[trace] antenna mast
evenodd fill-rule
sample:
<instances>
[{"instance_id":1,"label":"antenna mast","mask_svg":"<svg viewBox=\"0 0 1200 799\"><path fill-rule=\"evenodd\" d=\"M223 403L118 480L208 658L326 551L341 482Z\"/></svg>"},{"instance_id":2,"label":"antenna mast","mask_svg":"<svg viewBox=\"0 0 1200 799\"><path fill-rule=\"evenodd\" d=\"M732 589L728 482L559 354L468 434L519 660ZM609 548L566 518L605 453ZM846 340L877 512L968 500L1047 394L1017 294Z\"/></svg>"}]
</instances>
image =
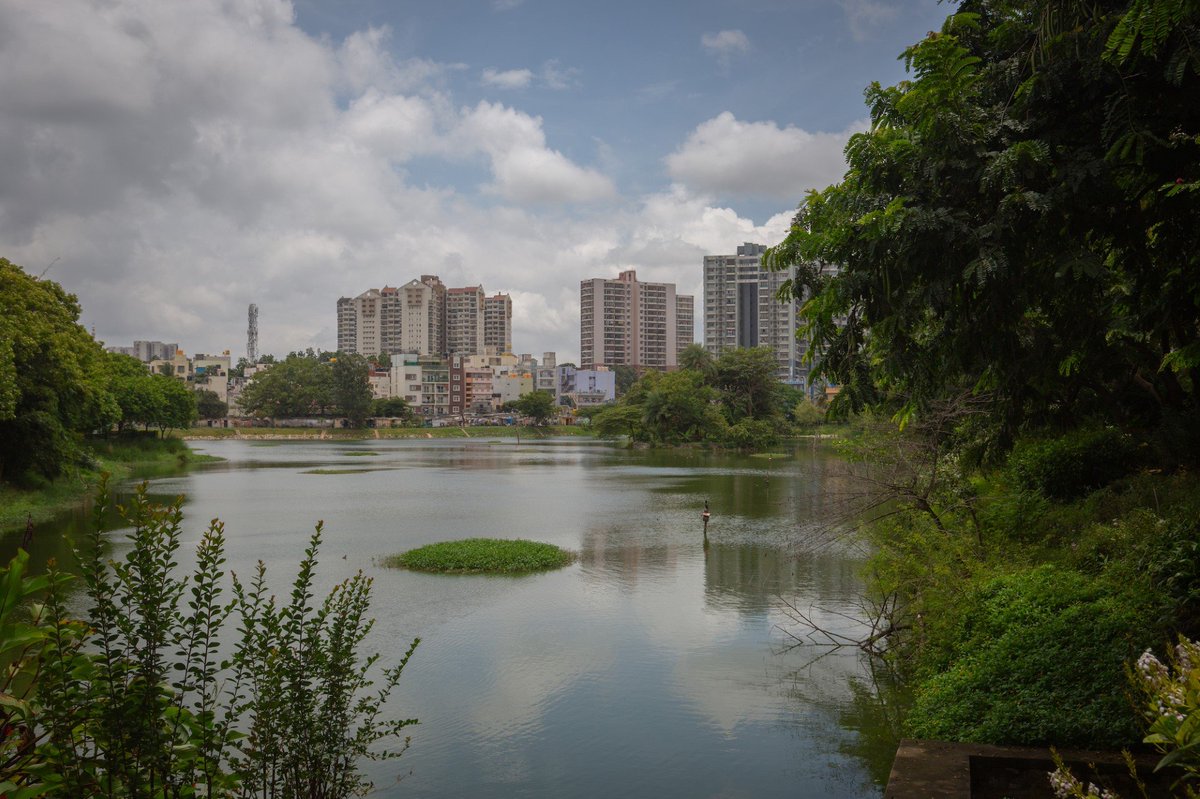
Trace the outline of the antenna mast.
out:
<instances>
[{"instance_id":1,"label":"antenna mast","mask_svg":"<svg viewBox=\"0 0 1200 799\"><path fill-rule=\"evenodd\" d=\"M247 358L252 365L257 362L258 352L258 306L252 302L248 308L247 356Z\"/></svg>"}]
</instances>

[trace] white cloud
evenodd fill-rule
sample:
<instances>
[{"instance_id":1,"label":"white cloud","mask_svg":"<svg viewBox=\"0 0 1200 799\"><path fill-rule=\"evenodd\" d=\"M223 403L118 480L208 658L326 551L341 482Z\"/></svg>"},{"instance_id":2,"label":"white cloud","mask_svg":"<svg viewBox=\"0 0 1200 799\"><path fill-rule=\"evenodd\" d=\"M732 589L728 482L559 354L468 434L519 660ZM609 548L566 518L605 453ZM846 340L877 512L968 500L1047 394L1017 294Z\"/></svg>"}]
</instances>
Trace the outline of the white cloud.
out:
<instances>
[{"instance_id":1,"label":"white cloud","mask_svg":"<svg viewBox=\"0 0 1200 799\"><path fill-rule=\"evenodd\" d=\"M137 0L57 0L53 3L0 2L0 254L34 269L60 258L48 275L81 297L85 323L111 344L128 344L135 338L177 341L189 351L242 350L247 303L260 305L261 351L281 353L310 346L333 348L335 298L429 272L453 285L477 284L514 295L514 346L524 352L559 351L563 361L578 359L578 281L635 267L643 277L678 282L682 290L697 292L703 253L729 251L744 239L774 243L787 229L777 218L761 226L707 200L689 183L658 195L622 201L605 173L574 160L548 140L542 119L501 103L459 106L444 84L462 65L392 57L386 28L369 28L337 41L310 37L295 27L290 5L280 0L197 0L191 3L148 3ZM436 184L436 170L410 181L416 162L443 159L481 171L478 191Z\"/></svg>"},{"instance_id":2,"label":"white cloud","mask_svg":"<svg viewBox=\"0 0 1200 799\"><path fill-rule=\"evenodd\" d=\"M535 84L551 90L563 90L575 88L579 85L579 69L570 67L563 67L558 60L553 59L544 63L538 72L525 68L513 69L502 71L492 68L485 68L481 74L480 81L485 86L506 90L525 89Z\"/></svg>"},{"instance_id":3,"label":"white cloud","mask_svg":"<svg viewBox=\"0 0 1200 799\"><path fill-rule=\"evenodd\" d=\"M487 68L482 71L481 82L485 85L507 90L527 88L533 79L533 72L528 69L516 69L501 71L491 68Z\"/></svg>"},{"instance_id":4,"label":"white cloud","mask_svg":"<svg viewBox=\"0 0 1200 799\"><path fill-rule=\"evenodd\" d=\"M824 187L839 180L845 171L843 149L851 134L866 129L866 122L859 121L840 132L810 132L790 125L781 129L775 122L741 122L727 111L697 126L677 151L665 158L670 176L695 191L725 196L731 195L763 197L797 203L808 189Z\"/></svg>"},{"instance_id":5,"label":"white cloud","mask_svg":"<svg viewBox=\"0 0 1200 799\"><path fill-rule=\"evenodd\" d=\"M882 28L897 19L900 14L900 7L881 0L838 0L845 14L853 38L857 41L865 41Z\"/></svg>"},{"instance_id":6,"label":"white cloud","mask_svg":"<svg viewBox=\"0 0 1200 799\"><path fill-rule=\"evenodd\" d=\"M551 59L543 64L540 74L540 79L545 87L555 90L564 90L574 88L579 85L578 77L580 72L576 67L563 67L557 59Z\"/></svg>"},{"instance_id":7,"label":"white cloud","mask_svg":"<svg viewBox=\"0 0 1200 799\"><path fill-rule=\"evenodd\" d=\"M457 133L468 149L481 149L491 157L494 182L488 189L511 200L526 203L589 202L616 197L615 187L608 178L596 171L579 167L559 152L546 147L541 119L532 117L500 104L481 102L474 108L464 113L463 121Z\"/></svg>"},{"instance_id":8,"label":"white cloud","mask_svg":"<svg viewBox=\"0 0 1200 799\"><path fill-rule=\"evenodd\" d=\"M722 65L727 67L733 57L749 51L750 47L749 39L743 31L736 29L718 31L720 32L714 34L708 33L701 36L701 44L710 54L715 56Z\"/></svg>"}]
</instances>

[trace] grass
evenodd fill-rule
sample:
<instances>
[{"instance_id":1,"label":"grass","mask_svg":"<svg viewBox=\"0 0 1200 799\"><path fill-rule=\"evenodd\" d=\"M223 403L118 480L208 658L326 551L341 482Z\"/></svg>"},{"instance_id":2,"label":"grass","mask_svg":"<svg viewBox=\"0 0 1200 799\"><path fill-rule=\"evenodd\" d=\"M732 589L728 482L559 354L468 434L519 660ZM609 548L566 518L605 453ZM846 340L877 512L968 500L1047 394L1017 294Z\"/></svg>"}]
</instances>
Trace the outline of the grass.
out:
<instances>
[{"instance_id":1,"label":"grass","mask_svg":"<svg viewBox=\"0 0 1200 799\"><path fill-rule=\"evenodd\" d=\"M122 436L106 439L94 439L86 442L92 456L88 462L50 482L31 487L20 487L0 483L0 532L22 528L30 517L35 524L47 521L91 495L101 472L109 472L114 482L134 477L173 473L197 464L220 461L224 459L191 451L184 442L173 438L161 439L151 436Z\"/></svg>"},{"instance_id":2,"label":"grass","mask_svg":"<svg viewBox=\"0 0 1200 799\"><path fill-rule=\"evenodd\" d=\"M550 570L568 565L576 559L574 553L550 544L523 540L474 538L456 541L436 543L387 557L384 562L387 566L428 572L454 574L516 574Z\"/></svg>"},{"instance_id":3,"label":"grass","mask_svg":"<svg viewBox=\"0 0 1200 799\"><path fill-rule=\"evenodd\" d=\"M326 439L343 441L373 439L423 439L495 437L513 438L519 436L523 439L570 436L590 436L590 430L587 426L569 425L538 428L507 426L451 427L434 428L416 427L356 429L304 428L193 428L175 433L179 438L200 440L204 439L243 438L256 439Z\"/></svg>"}]
</instances>

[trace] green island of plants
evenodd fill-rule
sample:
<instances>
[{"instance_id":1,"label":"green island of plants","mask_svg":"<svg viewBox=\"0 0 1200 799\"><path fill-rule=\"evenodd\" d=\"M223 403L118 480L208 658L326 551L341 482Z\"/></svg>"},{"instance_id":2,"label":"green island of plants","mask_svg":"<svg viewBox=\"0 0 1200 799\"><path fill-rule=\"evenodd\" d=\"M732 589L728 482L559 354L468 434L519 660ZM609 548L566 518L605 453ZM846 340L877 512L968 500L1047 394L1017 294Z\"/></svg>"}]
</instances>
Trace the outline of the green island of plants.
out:
<instances>
[{"instance_id":1,"label":"green island of plants","mask_svg":"<svg viewBox=\"0 0 1200 799\"><path fill-rule=\"evenodd\" d=\"M518 574L556 569L570 564L575 558L574 553L551 544L531 541L484 538L467 539L431 544L385 558L385 566L437 573L464 574Z\"/></svg>"}]
</instances>

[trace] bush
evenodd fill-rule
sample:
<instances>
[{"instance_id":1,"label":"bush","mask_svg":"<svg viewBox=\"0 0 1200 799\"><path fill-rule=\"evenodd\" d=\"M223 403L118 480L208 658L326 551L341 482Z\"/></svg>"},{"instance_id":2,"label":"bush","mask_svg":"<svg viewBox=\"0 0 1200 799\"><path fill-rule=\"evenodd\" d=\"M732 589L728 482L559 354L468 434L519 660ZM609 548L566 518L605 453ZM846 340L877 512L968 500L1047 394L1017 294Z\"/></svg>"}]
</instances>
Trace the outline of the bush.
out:
<instances>
[{"instance_id":1,"label":"bush","mask_svg":"<svg viewBox=\"0 0 1200 799\"><path fill-rule=\"evenodd\" d=\"M84 547L76 550L88 609L82 622L70 614L64 576L52 566L42 582L47 596L35 614L34 627L15 628L22 637L18 669L32 689L4 711L4 755L19 741L21 758L0 771L0 793L12 796L253 796L273 799L316 795L337 799L368 792L372 786L361 771L362 760L398 757L408 742L387 749L414 720L381 718L381 712L418 642L390 669L375 669L379 655L363 656L359 648L374 624L367 616L371 583L361 572L335 587L323 602L314 601L313 587L321 525L311 539L289 597L280 601L268 590L261 561L248 585L232 578L233 600L225 600L224 527L215 519L198 540L194 573L178 574L182 498L167 508L150 503L144 483L121 513L132 529L124 557L112 562L105 558L106 481L102 480L93 529ZM0 585L27 595L40 585L25 579L19 558L0 578ZM224 657L226 623L238 627L229 660ZM8 735L13 722L21 728L20 740Z\"/></svg>"},{"instance_id":2,"label":"bush","mask_svg":"<svg viewBox=\"0 0 1200 799\"><path fill-rule=\"evenodd\" d=\"M774 424L766 420L757 420L746 418L728 427L724 434L724 445L743 450L761 450L774 444L777 440Z\"/></svg>"},{"instance_id":3,"label":"bush","mask_svg":"<svg viewBox=\"0 0 1200 799\"><path fill-rule=\"evenodd\" d=\"M1048 497L1058 500L1070 500L1081 496L1131 472L1135 466L1136 453L1131 440L1114 428L1079 430L1055 439L1023 441L1015 447L1008 461L1009 469L1016 482L1026 489L1039 491Z\"/></svg>"},{"instance_id":4,"label":"bush","mask_svg":"<svg viewBox=\"0 0 1200 799\"><path fill-rule=\"evenodd\" d=\"M1150 603L1144 598L1113 590L1113 585L1058 567L1048 565L990 580L963 603L958 625L924 665L925 678L918 686L913 710L908 720L909 733L918 737L983 743L1099 747L1126 745L1138 739L1137 715L1126 700L1126 661L1161 634L1146 622Z\"/></svg>"}]
</instances>

